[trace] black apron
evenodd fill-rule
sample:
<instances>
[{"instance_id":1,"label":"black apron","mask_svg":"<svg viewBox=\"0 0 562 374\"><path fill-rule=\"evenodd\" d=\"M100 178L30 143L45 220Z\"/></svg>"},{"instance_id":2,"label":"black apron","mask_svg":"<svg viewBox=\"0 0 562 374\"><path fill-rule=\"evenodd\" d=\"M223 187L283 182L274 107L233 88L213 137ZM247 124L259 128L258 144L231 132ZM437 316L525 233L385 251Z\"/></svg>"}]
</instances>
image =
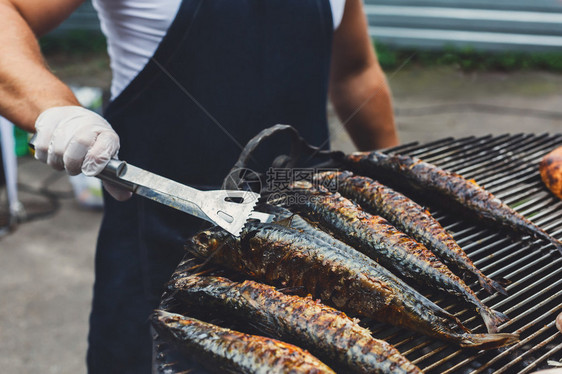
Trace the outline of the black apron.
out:
<instances>
[{"instance_id":1,"label":"black apron","mask_svg":"<svg viewBox=\"0 0 562 374\"><path fill-rule=\"evenodd\" d=\"M219 186L238 157L242 146L262 129L280 123L293 125L310 144L320 145L327 140L326 104L333 28L329 0L184 0L173 22L152 59L122 93L108 106L105 115L121 138L120 159L178 182L202 188ZM151 363L151 341L148 318L152 310L158 306L163 288L183 255L183 245L186 239L201 227L203 221L137 196L121 204L105 194L105 211L98 241L95 267L96 277L89 335L88 366L90 373L149 373ZM267 151L277 152L276 146Z\"/></svg>"}]
</instances>

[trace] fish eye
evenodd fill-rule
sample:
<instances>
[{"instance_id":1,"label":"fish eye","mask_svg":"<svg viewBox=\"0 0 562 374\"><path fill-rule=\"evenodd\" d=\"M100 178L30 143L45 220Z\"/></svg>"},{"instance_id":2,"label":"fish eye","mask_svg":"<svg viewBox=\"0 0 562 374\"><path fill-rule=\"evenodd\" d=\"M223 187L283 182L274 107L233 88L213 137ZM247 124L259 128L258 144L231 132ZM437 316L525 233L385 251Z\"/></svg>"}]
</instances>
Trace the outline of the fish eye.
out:
<instances>
[{"instance_id":1,"label":"fish eye","mask_svg":"<svg viewBox=\"0 0 562 374\"><path fill-rule=\"evenodd\" d=\"M209 243L209 239L210 237L208 233L204 232L199 235L198 239L201 244L205 245Z\"/></svg>"}]
</instances>

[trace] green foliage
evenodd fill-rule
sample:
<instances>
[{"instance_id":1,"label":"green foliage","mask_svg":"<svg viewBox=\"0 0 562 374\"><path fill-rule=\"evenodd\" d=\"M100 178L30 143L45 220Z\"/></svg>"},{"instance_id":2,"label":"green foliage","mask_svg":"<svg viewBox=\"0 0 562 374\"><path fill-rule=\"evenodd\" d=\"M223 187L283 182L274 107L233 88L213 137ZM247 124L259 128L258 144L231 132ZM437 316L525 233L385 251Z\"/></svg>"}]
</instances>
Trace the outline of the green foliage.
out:
<instances>
[{"instance_id":1,"label":"green foliage","mask_svg":"<svg viewBox=\"0 0 562 374\"><path fill-rule=\"evenodd\" d=\"M562 72L562 52L506 52L495 52L477 51L472 48L459 48L448 46L441 50L427 51L408 49L395 49L377 42L376 49L381 66L385 69L396 69L406 61L410 64L415 64L419 66L455 66L464 71L497 71L538 70L557 72Z\"/></svg>"},{"instance_id":2,"label":"green foliage","mask_svg":"<svg viewBox=\"0 0 562 374\"><path fill-rule=\"evenodd\" d=\"M104 53L106 52L106 41L104 36L100 32L84 30L73 30L42 37L39 42L42 52L47 56L57 54L63 54L78 55Z\"/></svg>"},{"instance_id":3,"label":"green foliage","mask_svg":"<svg viewBox=\"0 0 562 374\"><path fill-rule=\"evenodd\" d=\"M398 61L399 55L393 51L388 49L384 44L376 44L376 51L378 58L379 62L382 67L398 67Z\"/></svg>"}]
</instances>

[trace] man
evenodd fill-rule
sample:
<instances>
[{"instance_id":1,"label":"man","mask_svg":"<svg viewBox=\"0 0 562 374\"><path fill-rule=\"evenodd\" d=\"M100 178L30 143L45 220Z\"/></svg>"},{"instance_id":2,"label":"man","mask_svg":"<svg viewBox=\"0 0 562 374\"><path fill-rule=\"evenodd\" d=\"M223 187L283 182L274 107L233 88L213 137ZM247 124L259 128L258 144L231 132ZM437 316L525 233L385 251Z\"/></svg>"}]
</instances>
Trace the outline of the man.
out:
<instances>
[{"instance_id":1,"label":"man","mask_svg":"<svg viewBox=\"0 0 562 374\"><path fill-rule=\"evenodd\" d=\"M71 90L53 75L44 64L35 38L52 29L80 5L81 0L0 0L0 113L25 130L37 133L36 157L57 169L64 169L70 174L98 175L110 158L117 156L133 164L182 183L202 188L217 187L237 158L241 146L262 129L278 123L292 124L313 145L327 144L326 105L328 91L338 113L359 150L397 145L389 88L372 48L361 0L94 0L107 39L113 74L112 99L103 118L80 107ZM158 304L163 286L182 256L183 242L201 225L198 220L141 198L130 198L130 194L106 183L106 190L122 203L105 195L105 210L96 253L96 279L90 325L88 367L91 373L141 373L150 371L151 339L149 334L148 315Z\"/></svg>"}]
</instances>

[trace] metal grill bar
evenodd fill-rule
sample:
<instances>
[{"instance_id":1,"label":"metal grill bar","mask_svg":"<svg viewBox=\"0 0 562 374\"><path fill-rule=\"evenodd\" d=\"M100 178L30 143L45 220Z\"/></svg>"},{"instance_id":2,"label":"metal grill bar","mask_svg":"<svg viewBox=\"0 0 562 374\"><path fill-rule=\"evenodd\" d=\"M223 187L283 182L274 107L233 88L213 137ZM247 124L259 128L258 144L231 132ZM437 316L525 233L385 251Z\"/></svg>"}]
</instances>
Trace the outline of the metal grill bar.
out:
<instances>
[{"instance_id":1,"label":"metal grill bar","mask_svg":"<svg viewBox=\"0 0 562 374\"><path fill-rule=\"evenodd\" d=\"M425 342L420 343L417 345L413 347L408 350L406 350L402 353L406 355L410 353L420 349L428 345L430 343L427 341L423 341ZM394 346L400 346L400 344L398 344ZM418 361L421 359L417 359Z\"/></svg>"},{"instance_id":2,"label":"metal grill bar","mask_svg":"<svg viewBox=\"0 0 562 374\"><path fill-rule=\"evenodd\" d=\"M419 358L411 361L416 365L433 356L443 351L448 347L444 345L441 345L443 346L437 348L423 356L422 356ZM430 370L430 366L429 366L425 368Z\"/></svg>"},{"instance_id":3,"label":"metal grill bar","mask_svg":"<svg viewBox=\"0 0 562 374\"><path fill-rule=\"evenodd\" d=\"M533 215L533 220L537 221L544 217L544 220L551 220L557 218L559 219L558 212L562 206L562 202L552 204L550 200L545 200L545 205L547 205L547 208L537 211L532 211ZM544 222L540 225L546 230L549 231L549 227L546 226L546 222ZM524 211L523 214L527 214ZM560 223L558 221L558 226ZM546 198L547 196L542 197Z\"/></svg>"},{"instance_id":4,"label":"metal grill bar","mask_svg":"<svg viewBox=\"0 0 562 374\"><path fill-rule=\"evenodd\" d=\"M516 205L516 202L521 201L528 198L529 194L538 193L544 193L544 186L537 181L536 183L530 184L525 188L520 186L517 188L502 192L496 192L495 196L499 198L508 204L513 206ZM546 195L549 197L551 195Z\"/></svg>"},{"instance_id":5,"label":"metal grill bar","mask_svg":"<svg viewBox=\"0 0 562 374\"><path fill-rule=\"evenodd\" d=\"M437 163L441 160L446 160L455 159L458 154L468 155L473 154L474 150L479 148L481 149L484 144L490 144L490 142L500 141L488 136L480 138L471 137L465 138L450 142L449 144L443 143L440 148L427 148L422 152L412 153L410 155L422 158L427 161L433 163Z\"/></svg>"},{"instance_id":6,"label":"metal grill bar","mask_svg":"<svg viewBox=\"0 0 562 374\"><path fill-rule=\"evenodd\" d=\"M475 160L469 157L457 155L458 158L449 162L441 162L432 160L428 161L446 169L456 172L468 178L475 176L471 173L466 173L464 169L477 167L481 169L478 174L481 176L485 176L491 173L498 173L496 167L501 167L505 170L511 170L515 166L507 162L509 161L527 162L534 162L537 157L541 157L547 150L552 148L555 144L560 143L560 140L552 140L537 148L533 148L529 149L529 145L521 147L520 142L511 144L506 141L503 151L499 152L493 148L484 147L478 151L484 155L482 157L484 161L477 159ZM534 155L533 159L529 159L530 154ZM426 160L423 156L421 159Z\"/></svg>"},{"instance_id":7,"label":"metal grill bar","mask_svg":"<svg viewBox=\"0 0 562 374\"><path fill-rule=\"evenodd\" d=\"M457 157L444 160L432 160L432 163L439 164L440 166L459 173L470 165L477 165L480 171L480 172L487 171L486 167L490 167L495 165L494 162L499 162L501 163L507 160L511 160L513 155L513 150L523 146L521 145L526 143L524 137L516 137L518 136L505 139L506 140L497 139L484 143L478 148L471 147L469 151L463 153L461 158Z\"/></svg>"},{"instance_id":8,"label":"metal grill bar","mask_svg":"<svg viewBox=\"0 0 562 374\"><path fill-rule=\"evenodd\" d=\"M448 160L447 162L433 161L435 163L439 162L441 167L453 170L458 173L467 173L470 169L467 170L466 163L473 166L473 171L475 164L481 172L496 162L511 158L512 151L511 150L519 147L526 142L523 137L512 137L505 141L501 142L502 146L499 150L496 150L495 144L500 142L498 140L488 143L476 150L463 154L462 159L456 158Z\"/></svg>"},{"instance_id":9,"label":"metal grill bar","mask_svg":"<svg viewBox=\"0 0 562 374\"><path fill-rule=\"evenodd\" d=\"M488 251L494 247L509 241L507 238L502 238L498 233L494 233L493 237L497 237L496 241L486 246L482 246L479 248L477 248L473 251L471 251L472 247L478 247L480 243L475 242L464 246L465 252L470 255L475 256L479 255L483 253L488 253ZM511 248L513 248L517 246L514 242L508 246L504 248L504 252ZM481 264L484 259L480 260L473 260L474 264L480 267ZM503 254L496 251L494 255ZM487 269L482 269L485 270Z\"/></svg>"},{"instance_id":10,"label":"metal grill bar","mask_svg":"<svg viewBox=\"0 0 562 374\"><path fill-rule=\"evenodd\" d=\"M552 322L535 331L535 332L503 352L496 356L496 360L492 360L473 372L474 374L482 372L500 359L506 356L517 349L522 347L546 331L550 330L554 326L554 322ZM517 358L501 368L494 373L501 373L505 371L505 369L511 368L514 364L518 363L523 356L539 348L539 346L535 346L533 350L520 350L519 349L520 353ZM542 347L544 341L540 343ZM556 336L557 334L553 335Z\"/></svg>"},{"instance_id":11,"label":"metal grill bar","mask_svg":"<svg viewBox=\"0 0 562 374\"><path fill-rule=\"evenodd\" d=\"M562 292L558 292L552 297L546 299L532 307L525 312L520 314L516 317L506 323L499 328L500 331L508 327L512 324L532 313L546 305L551 301L552 301L553 297L560 297L562 294ZM523 306L527 306L526 303L533 300L529 299L524 302L518 303L517 307ZM545 315L543 315L532 322L534 323L540 320L544 319ZM506 310L507 314L518 308L514 307ZM562 308L560 305L553 309L553 311L556 311ZM527 328L534 327L531 325L527 325ZM517 331L524 331L524 329L520 329ZM561 283L557 282L557 287ZM549 292L551 288L550 287Z\"/></svg>"},{"instance_id":12,"label":"metal grill bar","mask_svg":"<svg viewBox=\"0 0 562 374\"><path fill-rule=\"evenodd\" d=\"M538 363L542 362L551 357L556 353L562 350L562 344L560 344L550 350L540 357L534 362L529 365L523 370L519 373L521 374L525 374L530 372L536 370ZM556 333L554 336L560 335L560 333Z\"/></svg>"},{"instance_id":13,"label":"metal grill bar","mask_svg":"<svg viewBox=\"0 0 562 374\"><path fill-rule=\"evenodd\" d=\"M477 355L472 355L463 360L456 365L447 370L443 371L442 374L446 374L453 373L459 369L469 364L475 360L479 357L481 356ZM461 351L457 351L452 355L449 356L445 359L449 360L461 354Z\"/></svg>"},{"instance_id":14,"label":"metal grill bar","mask_svg":"<svg viewBox=\"0 0 562 374\"><path fill-rule=\"evenodd\" d=\"M482 147L483 144L490 145L505 142L505 140L499 139L482 139L474 138L455 147L446 148L446 145L440 149L433 150L432 152L423 156L424 160L431 163L445 165L449 162L458 162L458 154L462 154L466 161L469 162L474 158L480 156Z\"/></svg>"},{"instance_id":15,"label":"metal grill bar","mask_svg":"<svg viewBox=\"0 0 562 374\"><path fill-rule=\"evenodd\" d=\"M477 142L480 140L472 136L468 137L456 139L452 138L447 138L417 146L411 148L411 150L401 150L400 153L418 157L422 154L426 157L430 157L429 152L449 152L455 149L459 144L463 144L473 142Z\"/></svg>"},{"instance_id":16,"label":"metal grill bar","mask_svg":"<svg viewBox=\"0 0 562 374\"><path fill-rule=\"evenodd\" d=\"M506 275L508 277L515 277L531 269L535 266L542 261L547 260L550 256L547 255L536 260L528 263L521 267L517 267L520 265L527 262L535 254L533 253L524 257L519 261L512 266L505 267L506 270L513 268L518 268L515 271ZM513 288L521 282L530 279L536 273L531 273L531 274L508 286L508 288ZM542 268L536 271L538 272L542 271ZM508 301L509 297L505 299L503 299ZM553 263L549 262L549 265Z\"/></svg>"},{"instance_id":17,"label":"metal grill bar","mask_svg":"<svg viewBox=\"0 0 562 374\"><path fill-rule=\"evenodd\" d=\"M453 160L449 163L440 163L440 166L454 171L463 175L470 176L469 170L465 170L465 162L477 163L481 173L485 175L490 174L490 168L494 168L494 162L500 165L509 167L508 161L529 162L530 155L534 154L538 151L551 148L553 141L529 142L525 137L517 141L506 142L498 149L487 147L483 150L480 150L479 159L473 159L469 156L465 161L464 156L462 160L457 159Z\"/></svg>"},{"instance_id":18,"label":"metal grill bar","mask_svg":"<svg viewBox=\"0 0 562 374\"><path fill-rule=\"evenodd\" d=\"M498 309L512 301L516 300L528 292L536 286L548 279L540 279L497 303L490 305L489 301L493 299L495 295L483 299L481 300L494 309ZM547 293L554 288L562 284L562 278L560 280L551 285L537 291L517 304L505 310L504 312L509 315L516 310L524 306L528 306L529 302ZM505 323L498 328L500 331L520 320L536 310L537 305L542 305L540 303L515 316L509 321ZM532 273L507 287L508 292L530 279L536 279L536 275L552 264L551 262L546 267ZM477 320L477 317L473 316L463 321L464 324ZM468 311L466 309L456 314L457 318L458 317ZM559 273L562 272L562 268L560 271L555 271L550 277ZM483 328L484 324L479 323L476 328ZM548 301L551 299L545 299Z\"/></svg>"},{"instance_id":19,"label":"metal grill bar","mask_svg":"<svg viewBox=\"0 0 562 374\"><path fill-rule=\"evenodd\" d=\"M512 173L505 177L497 178L497 176L486 179L482 179L481 182L483 186L488 189L492 189L496 186L498 186L499 190L505 190L511 187L516 185L521 182L523 177L528 177L534 173L529 170L521 170L523 171L512 170Z\"/></svg>"}]
</instances>

